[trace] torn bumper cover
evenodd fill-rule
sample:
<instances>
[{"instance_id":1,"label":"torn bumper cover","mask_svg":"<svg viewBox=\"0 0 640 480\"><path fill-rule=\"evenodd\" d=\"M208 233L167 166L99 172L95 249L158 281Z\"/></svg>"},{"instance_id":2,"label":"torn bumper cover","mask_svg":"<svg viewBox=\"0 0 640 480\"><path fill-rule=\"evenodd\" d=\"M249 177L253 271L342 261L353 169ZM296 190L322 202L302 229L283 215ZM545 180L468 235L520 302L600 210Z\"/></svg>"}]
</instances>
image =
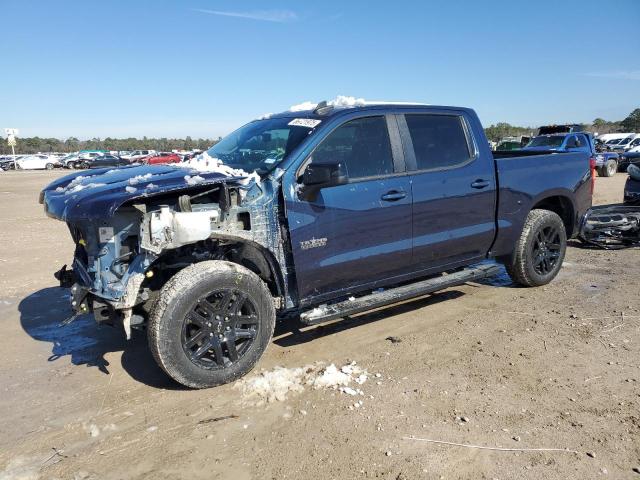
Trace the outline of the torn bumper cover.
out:
<instances>
[{"instance_id":1,"label":"torn bumper cover","mask_svg":"<svg viewBox=\"0 0 640 480\"><path fill-rule=\"evenodd\" d=\"M579 238L585 243L606 249L619 249L640 246L640 206L610 206L594 207L587 211L582 219Z\"/></svg>"}]
</instances>

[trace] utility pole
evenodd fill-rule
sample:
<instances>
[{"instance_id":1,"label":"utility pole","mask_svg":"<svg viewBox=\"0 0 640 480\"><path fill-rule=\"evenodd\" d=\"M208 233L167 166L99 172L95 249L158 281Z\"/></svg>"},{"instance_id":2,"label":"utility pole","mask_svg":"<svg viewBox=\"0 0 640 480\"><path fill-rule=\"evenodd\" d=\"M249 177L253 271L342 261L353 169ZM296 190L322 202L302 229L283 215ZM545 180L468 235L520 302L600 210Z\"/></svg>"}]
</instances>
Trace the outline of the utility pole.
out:
<instances>
[{"instance_id":1,"label":"utility pole","mask_svg":"<svg viewBox=\"0 0 640 480\"><path fill-rule=\"evenodd\" d=\"M7 142L10 147L11 145L14 165L14 170L18 169L17 168L16 156L15 155L16 137L19 133L19 129L9 128L5 128L5 132L7 136Z\"/></svg>"}]
</instances>

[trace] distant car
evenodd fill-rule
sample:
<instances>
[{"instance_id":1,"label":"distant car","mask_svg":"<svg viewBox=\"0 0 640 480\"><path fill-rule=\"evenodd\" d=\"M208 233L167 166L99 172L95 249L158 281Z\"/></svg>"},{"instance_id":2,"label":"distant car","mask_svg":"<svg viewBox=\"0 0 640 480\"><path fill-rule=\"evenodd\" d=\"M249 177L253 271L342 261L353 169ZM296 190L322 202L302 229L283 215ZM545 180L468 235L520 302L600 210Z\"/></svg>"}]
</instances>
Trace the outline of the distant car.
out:
<instances>
[{"instance_id":1,"label":"distant car","mask_svg":"<svg viewBox=\"0 0 640 480\"><path fill-rule=\"evenodd\" d=\"M153 155L148 156L140 159L137 162L150 165L156 164L160 164L177 163L181 162L181 158L178 154L166 152L160 152Z\"/></svg>"},{"instance_id":2,"label":"distant car","mask_svg":"<svg viewBox=\"0 0 640 480\"><path fill-rule=\"evenodd\" d=\"M37 154L33 155L29 155L21 158L16 161L17 169L27 170L42 169L52 170L53 168L61 166L59 159L53 156L44 154Z\"/></svg>"},{"instance_id":3,"label":"distant car","mask_svg":"<svg viewBox=\"0 0 640 480\"><path fill-rule=\"evenodd\" d=\"M503 140L498 143L495 149L497 151L509 151L521 149L523 145L518 141L507 141Z\"/></svg>"},{"instance_id":4,"label":"distant car","mask_svg":"<svg viewBox=\"0 0 640 480\"><path fill-rule=\"evenodd\" d=\"M104 155L104 152L92 151L88 152L80 152L79 154L79 158L80 160L89 161L89 162L100 156Z\"/></svg>"},{"instance_id":5,"label":"distant car","mask_svg":"<svg viewBox=\"0 0 640 480\"><path fill-rule=\"evenodd\" d=\"M628 171L629 175L625 184L623 200L625 204L632 205L640 205L640 168L636 167L635 165L631 165Z\"/></svg>"},{"instance_id":6,"label":"distant car","mask_svg":"<svg viewBox=\"0 0 640 480\"><path fill-rule=\"evenodd\" d=\"M540 135L533 138L527 145L523 147L523 150L536 151L583 151L593 153L594 149L593 142L590 135L586 133L581 132L577 133L567 133Z\"/></svg>"},{"instance_id":7,"label":"distant car","mask_svg":"<svg viewBox=\"0 0 640 480\"><path fill-rule=\"evenodd\" d=\"M632 134L619 141L619 142L612 146L612 150L621 152L625 151L630 148L631 148L631 143L640 137L640 135L638 134Z\"/></svg>"},{"instance_id":8,"label":"distant car","mask_svg":"<svg viewBox=\"0 0 640 480\"><path fill-rule=\"evenodd\" d=\"M620 168L620 158L618 153L605 151L606 152L600 152L595 155L596 164L596 169L599 176L610 177L614 175Z\"/></svg>"},{"instance_id":9,"label":"distant car","mask_svg":"<svg viewBox=\"0 0 640 480\"><path fill-rule=\"evenodd\" d=\"M69 168L71 169L80 168L83 161L79 156L79 154L69 154L59 160L64 168Z\"/></svg>"},{"instance_id":10,"label":"distant car","mask_svg":"<svg viewBox=\"0 0 640 480\"><path fill-rule=\"evenodd\" d=\"M640 152L625 152L619 155L619 170L625 172L623 171L627 171L628 166L632 164L640 166Z\"/></svg>"},{"instance_id":11,"label":"distant car","mask_svg":"<svg viewBox=\"0 0 640 480\"><path fill-rule=\"evenodd\" d=\"M83 167L92 169L97 168L115 167L126 166L132 164L129 161L118 156L109 154L105 154L95 158L92 160L84 162Z\"/></svg>"},{"instance_id":12,"label":"distant car","mask_svg":"<svg viewBox=\"0 0 640 480\"><path fill-rule=\"evenodd\" d=\"M5 171L9 170L14 168L14 159L10 156L2 156L4 157L0 157L0 170Z\"/></svg>"},{"instance_id":13,"label":"distant car","mask_svg":"<svg viewBox=\"0 0 640 480\"><path fill-rule=\"evenodd\" d=\"M626 151L629 152L640 152L640 135L638 135L628 146Z\"/></svg>"},{"instance_id":14,"label":"distant car","mask_svg":"<svg viewBox=\"0 0 640 480\"><path fill-rule=\"evenodd\" d=\"M122 158L126 159L133 163L134 162L136 162L141 159L148 156L155 155L157 152L154 150L136 150L127 155L123 155Z\"/></svg>"}]
</instances>

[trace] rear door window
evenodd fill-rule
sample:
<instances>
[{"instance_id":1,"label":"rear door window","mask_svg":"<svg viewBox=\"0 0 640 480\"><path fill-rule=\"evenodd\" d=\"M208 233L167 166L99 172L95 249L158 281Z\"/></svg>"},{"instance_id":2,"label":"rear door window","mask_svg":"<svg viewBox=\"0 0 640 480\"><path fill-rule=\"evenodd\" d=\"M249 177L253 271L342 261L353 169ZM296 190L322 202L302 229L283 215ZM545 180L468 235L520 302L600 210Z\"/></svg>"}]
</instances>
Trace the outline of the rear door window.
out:
<instances>
[{"instance_id":1,"label":"rear door window","mask_svg":"<svg viewBox=\"0 0 640 480\"><path fill-rule=\"evenodd\" d=\"M566 148L575 148L579 145L577 145L576 137L573 135L572 135L568 137L566 141Z\"/></svg>"},{"instance_id":2,"label":"rear door window","mask_svg":"<svg viewBox=\"0 0 640 480\"><path fill-rule=\"evenodd\" d=\"M394 172L394 166L392 152L385 116L375 116L351 120L342 125L329 134L320 144L313 153L313 159L317 162L339 162L345 165L349 178L353 179L386 175Z\"/></svg>"},{"instance_id":3,"label":"rear door window","mask_svg":"<svg viewBox=\"0 0 640 480\"><path fill-rule=\"evenodd\" d=\"M411 114L407 114L405 117L416 158L417 170L435 169L453 167L467 162L472 158L471 150L462 117L457 115Z\"/></svg>"}]
</instances>

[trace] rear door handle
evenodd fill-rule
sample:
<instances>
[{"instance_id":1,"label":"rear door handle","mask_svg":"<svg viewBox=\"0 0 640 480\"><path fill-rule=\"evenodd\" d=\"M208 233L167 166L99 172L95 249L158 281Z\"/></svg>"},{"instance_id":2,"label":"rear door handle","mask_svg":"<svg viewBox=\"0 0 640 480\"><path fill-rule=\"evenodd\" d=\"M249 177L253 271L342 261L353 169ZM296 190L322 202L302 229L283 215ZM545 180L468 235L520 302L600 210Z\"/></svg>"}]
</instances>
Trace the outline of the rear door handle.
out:
<instances>
[{"instance_id":1,"label":"rear door handle","mask_svg":"<svg viewBox=\"0 0 640 480\"><path fill-rule=\"evenodd\" d=\"M404 198L407 196L407 192L401 191L392 190L381 196L382 201L396 201Z\"/></svg>"},{"instance_id":2,"label":"rear door handle","mask_svg":"<svg viewBox=\"0 0 640 480\"><path fill-rule=\"evenodd\" d=\"M482 179L478 179L471 183L471 187L473 188L480 189L485 188L490 185L490 182L486 180Z\"/></svg>"}]
</instances>

